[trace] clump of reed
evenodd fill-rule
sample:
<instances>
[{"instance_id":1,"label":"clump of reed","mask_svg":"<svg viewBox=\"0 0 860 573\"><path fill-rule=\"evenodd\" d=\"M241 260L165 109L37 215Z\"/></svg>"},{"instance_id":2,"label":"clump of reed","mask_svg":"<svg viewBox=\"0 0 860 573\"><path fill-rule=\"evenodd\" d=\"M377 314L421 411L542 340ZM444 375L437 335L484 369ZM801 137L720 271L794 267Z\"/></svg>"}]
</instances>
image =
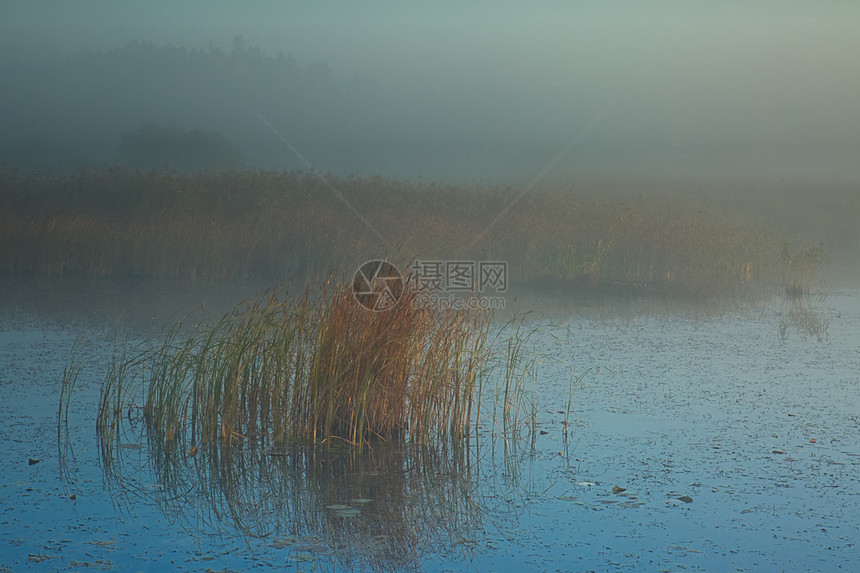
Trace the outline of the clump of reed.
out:
<instances>
[{"instance_id":1,"label":"clump of reed","mask_svg":"<svg viewBox=\"0 0 860 573\"><path fill-rule=\"evenodd\" d=\"M465 438L478 419L477 390L491 369L495 353L488 340L491 316L485 312L427 309L416 303L417 290L406 289L396 306L385 311L373 312L357 303L350 285L337 285L329 281L319 296L311 296L310 287L300 296L269 297L240 306L209 328L186 337L178 324L165 333L159 345L141 350L125 348L118 352L102 387L96 425L107 457L129 412L138 407L149 433L169 440L184 440L193 444L247 440L277 444L298 442L325 444L344 442L360 447L375 440L405 437L416 442Z\"/></svg>"},{"instance_id":2,"label":"clump of reed","mask_svg":"<svg viewBox=\"0 0 860 573\"><path fill-rule=\"evenodd\" d=\"M801 297L809 294L812 288L813 279L821 268L829 262L830 256L829 249L824 243L812 246L803 246L796 250L792 250L788 244L784 244L781 251L781 259L785 275L784 281L785 285L785 295L792 297Z\"/></svg>"}]
</instances>

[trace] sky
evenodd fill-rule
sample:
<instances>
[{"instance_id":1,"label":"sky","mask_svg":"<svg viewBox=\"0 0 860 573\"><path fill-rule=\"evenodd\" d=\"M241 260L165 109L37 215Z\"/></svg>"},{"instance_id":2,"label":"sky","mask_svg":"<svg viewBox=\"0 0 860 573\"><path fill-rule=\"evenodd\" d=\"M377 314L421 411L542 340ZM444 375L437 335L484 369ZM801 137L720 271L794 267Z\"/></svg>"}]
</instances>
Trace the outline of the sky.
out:
<instances>
[{"instance_id":1,"label":"sky","mask_svg":"<svg viewBox=\"0 0 860 573\"><path fill-rule=\"evenodd\" d=\"M397 112L380 111L380 142L373 141L369 122L360 161L368 170L406 176L462 178L524 177L547 170L558 176L577 175L626 178L680 178L860 180L860 33L860 2L805 2L589 1L553 2L261 1L250 3L207 1L127 3L101 0L5 1L0 9L0 67L24 67L67 58L83 50L108 51L134 40L199 49L213 45L229 51L235 34L270 56L282 50L304 66L320 61L327 63L347 100L354 78L369 78L380 94L379 104ZM317 142L305 147L326 170L356 170L356 163L344 159L350 150L326 153ZM254 127L278 146L264 126Z\"/></svg>"}]
</instances>

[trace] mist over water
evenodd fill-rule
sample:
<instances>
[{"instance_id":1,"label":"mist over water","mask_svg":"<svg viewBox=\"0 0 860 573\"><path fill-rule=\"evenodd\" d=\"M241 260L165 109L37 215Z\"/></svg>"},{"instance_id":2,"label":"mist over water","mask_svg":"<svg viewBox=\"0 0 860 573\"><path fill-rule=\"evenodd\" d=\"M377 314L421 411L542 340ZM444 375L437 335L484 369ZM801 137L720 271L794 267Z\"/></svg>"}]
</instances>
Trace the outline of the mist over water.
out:
<instances>
[{"instance_id":1,"label":"mist over water","mask_svg":"<svg viewBox=\"0 0 860 573\"><path fill-rule=\"evenodd\" d=\"M427 179L529 181L552 164L549 174L560 178L857 181L860 177L860 71L853 61L860 49L856 28L860 7L850 3L741 2L545 3L534 6L511 3L256 3L253 10L234 2L149 3L135 7L103 1L83 2L5 2L0 30L0 69L4 75L0 164L60 168L134 162L121 140L145 123L218 133L237 146L247 167L306 169L308 165L338 174L379 174ZM297 150L305 162L258 119L255 109Z\"/></svg>"},{"instance_id":2,"label":"mist over water","mask_svg":"<svg viewBox=\"0 0 860 573\"><path fill-rule=\"evenodd\" d=\"M29 566L174 569L179 562L212 569L441 570L774 569L835 570L859 563L860 439L856 390L860 359L860 66L860 3L775 1L540 2L310 2L8 0L0 8L0 409L12 438L0 452L8 506L0 529L0 572ZM492 299L498 314L431 312ZM459 409L465 415L422 437L433 415ZM376 409L383 424L345 424L346 414ZM492 348L459 326L476 316ZM426 399L428 413L386 423ZM403 402L404 382L425 385Z\"/></svg>"}]
</instances>

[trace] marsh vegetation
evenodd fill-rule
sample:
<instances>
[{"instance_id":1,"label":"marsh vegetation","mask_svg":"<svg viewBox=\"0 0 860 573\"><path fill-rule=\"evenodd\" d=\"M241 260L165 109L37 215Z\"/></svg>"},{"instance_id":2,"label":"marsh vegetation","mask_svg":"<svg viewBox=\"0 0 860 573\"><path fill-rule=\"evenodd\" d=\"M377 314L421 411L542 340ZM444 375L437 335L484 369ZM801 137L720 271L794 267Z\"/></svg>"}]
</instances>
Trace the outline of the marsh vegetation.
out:
<instances>
[{"instance_id":1,"label":"marsh vegetation","mask_svg":"<svg viewBox=\"0 0 860 573\"><path fill-rule=\"evenodd\" d=\"M247 442L278 448L297 443L321 447L341 442L357 448L380 441L403 439L413 443L463 441L483 422L489 431L515 436L526 419L525 385L533 359L522 348L528 337L517 318L502 326L492 323L492 314L476 311L442 311L413 304L419 292L409 289L394 308L380 312L370 311L356 302L350 285L328 284L322 293L270 298L246 302L212 326L186 337L179 323L138 347L120 342L102 386L97 423L104 461L109 464L124 432L134 430L168 443L177 442L195 450L213 443L236 444ZM73 354L63 384L59 417L63 421L80 368ZM128 425L131 418L141 419L144 426ZM485 421L483 414L501 412Z\"/></svg>"},{"instance_id":2,"label":"marsh vegetation","mask_svg":"<svg viewBox=\"0 0 860 573\"><path fill-rule=\"evenodd\" d=\"M827 257L829 246L813 238L802 225L780 224L779 213L793 215L806 196L787 194L782 202L775 198L769 209L751 209L752 199L690 193L631 193L627 190L586 186L563 190L535 189L524 195L519 188L426 183L374 177L320 177L314 174L253 171L183 174L167 171L136 172L117 168L63 175L49 175L12 170L0 171L0 268L7 274L85 275L226 280L255 277L276 281L351 271L366 260L384 257L402 263L414 260L506 260L511 281L521 285L560 284L566 289L656 291L681 296L710 297L743 292L808 291ZM845 217L856 211L857 204L846 194Z\"/></svg>"}]
</instances>

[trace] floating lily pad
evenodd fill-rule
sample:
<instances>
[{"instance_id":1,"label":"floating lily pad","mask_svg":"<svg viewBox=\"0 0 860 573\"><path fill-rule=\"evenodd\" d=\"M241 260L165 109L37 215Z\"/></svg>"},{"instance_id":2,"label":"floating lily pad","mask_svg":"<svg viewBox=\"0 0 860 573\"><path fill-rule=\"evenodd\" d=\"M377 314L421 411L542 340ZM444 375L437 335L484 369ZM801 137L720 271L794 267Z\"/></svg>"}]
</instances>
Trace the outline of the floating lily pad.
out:
<instances>
[{"instance_id":1,"label":"floating lily pad","mask_svg":"<svg viewBox=\"0 0 860 573\"><path fill-rule=\"evenodd\" d=\"M336 517L348 518L355 517L359 516L361 513L361 509L356 507L343 504L332 504L325 506L327 510L331 510Z\"/></svg>"},{"instance_id":2,"label":"floating lily pad","mask_svg":"<svg viewBox=\"0 0 860 573\"><path fill-rule=\"evenodd\" d=\"M702 553L701 551L678 545L668 546L669 549L673 549L692 553Z\"/></svg>"},{"instance_id":3,"label":"floating lily pad","mask_svg":"<svg viewBox=\"0 0 860 573\"><path fill-rule=\"evenodd\" d=\"M281 549L289 547L295 544L298 540L294 537L280 537L273 540L269 547L277 549Z\"/></svg>"},{"instance_id":4,"label":"floating lily pad","mask_svg":"<svg viewBox=\"0 0 860 573\"><path fill-rule=\"evenodd\" d=\"M103 548L108 548L113 547L117 544L115 540L92 540L83 543Z\"/></svg>"}]
</instances>

